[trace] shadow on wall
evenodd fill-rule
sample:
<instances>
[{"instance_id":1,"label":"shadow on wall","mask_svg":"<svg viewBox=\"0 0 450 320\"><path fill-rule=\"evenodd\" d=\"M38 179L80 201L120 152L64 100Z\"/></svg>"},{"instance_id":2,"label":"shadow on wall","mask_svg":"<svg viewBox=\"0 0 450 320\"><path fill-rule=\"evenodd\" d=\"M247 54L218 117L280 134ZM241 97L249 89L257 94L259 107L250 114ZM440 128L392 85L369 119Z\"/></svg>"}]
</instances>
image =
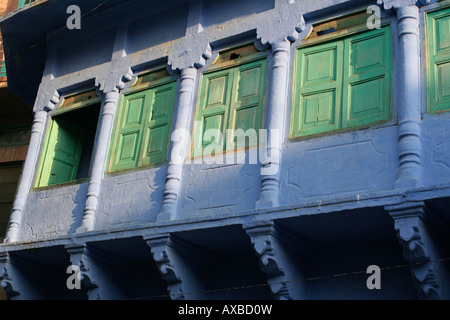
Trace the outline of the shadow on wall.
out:
<instances>
[{"instance_id":1,"label":"shadow on wall","mask_svg":"<svg viewBox=\"0 0 450 320\"><path fill-rule=\"evenodd\" d=\"M73 234L75 233L77 228L81 226L84 214L84 210L87 196L87 187L85 188L81 187L77 189L74 201L76 205L74 209L72 211L72 221L73 221L68 231L68 234Z\"/></svg>"}]
</instances>

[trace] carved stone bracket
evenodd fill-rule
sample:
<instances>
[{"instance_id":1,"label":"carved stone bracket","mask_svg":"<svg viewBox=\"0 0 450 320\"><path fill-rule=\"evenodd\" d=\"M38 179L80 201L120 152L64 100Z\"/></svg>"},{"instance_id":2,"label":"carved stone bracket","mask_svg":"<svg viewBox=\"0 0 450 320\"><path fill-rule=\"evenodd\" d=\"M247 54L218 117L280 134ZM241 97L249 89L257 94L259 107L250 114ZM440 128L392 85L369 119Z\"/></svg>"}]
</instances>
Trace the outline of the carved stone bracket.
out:
<instances>
[{"instance_id":1,"label":"carved stone bracket","mask_svg":"<svg viewBox=\"0 0 450 320\"><path fill-rule=\"evenodd\" d=\"M95 280L90 269L91 268L90 263L90 259L87 253L89 249L84 245L70 245L65 247L70 256L70 260L72 264L78 266L80 269L80 273L81 285L89 290L99 287Z\"/></svg>"},{"instance_id":2,"label":"carved stone bracket","mask_svg":"<svg viewBox=\"0 0 450 320\"><path fill-rule=\"evenodd\" d=\"M0 252L0 285L5 291L8 298L9 299L13 298L19 295L20 293L15 289L11 273L9 270L11 268L11 264L9 254L8 252Z\"/></svg>"},{"instance_id":3,"label":"carved stone bracket","mask_svg":"<svg viewBox=\"0 0 450 320\"><path fill-rule=\"evenodd\" d=\"M263 45L276 43L285 41L294 42L298 39L300 33L304 31L306 25L302 13L300 1L293 3L289 3L289 1L276 1L275 4L276 7L272 16L266 18L271 22L263 23L257 27L257 37Z\"/></svg>"},{"instance_id":4,"label":"carved stone bracket","mask_svg":"<svg viewBox=\"0 0 450 320\"><path fill-rule=\"evenodd\" d=\"M427 230L424 222L425 206L423 202L413 202L399 205L385 207L395 222L394 226L400 245L402 246L404 258L409 262L414 284L418 290L419 298L428 300L440 299L439 288L439 284L435 272L430 254L430 244L427 240Z\"/></svg>"},{"instance_id":5,"label":"carved stone bracket","mask_svg":"<svg viewBox=\"0 0 450 320\"><path fill-rule=\"evenodd\" d=\"M259 264L262 271L266 273L272 294L277 300L291 300L292 296L287 285L285 273L281 265L280 260L275 244L278 241L275 228L273 221L261 221L263 222L250 223L243 226L250 238L253 245L254 250L259 258Z\"/></svg>"},{"instance_id":6,"label":"carved stone bracket","mask_svg":"<svg viewBox=\"0 0 450 320\"><path fill-rule=\"evenodd\" d=\"M169 235L162 235L156 237L144 239L151 249L152 254L154 259L160 272L162 279L167 282L167 288L169 293L172 300L185 300L182 278L177 274L176 269L171 259L169 252L171 244Z\"/></svg>"}]
</instances>

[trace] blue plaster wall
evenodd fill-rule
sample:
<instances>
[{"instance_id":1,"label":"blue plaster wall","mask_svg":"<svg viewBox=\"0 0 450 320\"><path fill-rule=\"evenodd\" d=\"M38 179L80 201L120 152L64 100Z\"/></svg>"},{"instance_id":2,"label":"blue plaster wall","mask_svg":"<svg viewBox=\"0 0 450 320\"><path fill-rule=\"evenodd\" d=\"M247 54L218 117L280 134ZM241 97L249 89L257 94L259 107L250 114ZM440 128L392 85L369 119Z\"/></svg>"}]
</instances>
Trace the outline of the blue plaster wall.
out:
<instances>
[{"instance_id":1,"label":"blue plaster wall","mask_svg":"<svg viewBox=\"0 0 450 320\"><path fill-rule=\"evenodd\" d=\"M334 134L323 137L299 141L288 142L284 147L282 157L283 165L281 169L281 203L286 204L292 204L305 199L353 194L354 195L392 189L396 178L397 162L397 133L396 126L388 126L383 128L363 130Z\"/></svg>"},{"instance_id":2,"label":"blue plaster wall","mask_svg":"<svg viewBox=\"0 0 450 320\"><path fill-rule=\"evenodd\" d=\"M440 116L432 115L424 118L421 124L423 153L422 161L423 169L423 185L428 186L437 185L449 183L450 179L450 147L448 142L448 138L450 133L450 117L446 114L441 114Z\"/></svg>"},{"instance_id":3,"label":"blue plaster wall","mask_svg":"<svg viewBox=\"0 0 450 320\"><path fill-rule=\"evenodd\" d=\"M280 205L291 205L310 200L351 195L365 194L393 189L398 165L397 156L397 129L394 118L376 127L345 132L330 133L320 137L291 141L286 136L282 150L282 164L280 170ZM115 53L126 56L135 53L148 58L161 55L160 49L169 43L186 36L186 30L194 25L188 15L197 6L179 1L170 5L160 5L155 8L156 16L147 11L131 14L130 9L124 8L123 21L112 20L109 14L100 15L93 29L88 19L81 31L75 31L76 46L64 33L50 40L46 75L50 73L60 87L73 87L77 82L85 84L89 78L109 75L104 67ZM179 219L184 219L239 212L253 209L259 197L260 183L260 164L252 165L186 164L183 169L182 184L178 203ZM104 176L99 207L96 217L96 229L102 230L112 226L145 222L156 222L163 194L167 163L158 167ZM81 220L86 184L30 192L24 213L25 221L21 237L23 241L55 235L70 234ZM442 174L450 170L450 150L445 142L449 118L443 117L431 117L422 122L424 186L448 183L450 174ZM243 22L243 30L251 30L253 26L251 19L274 8L274 0L268 0L255 3L251 1L227 3L226 11L221 1L207 2L200 6L198 19L200 28L219 30L229 19ZM291 70L294 64L295 48L291 47ZM289 127L290 120L287 115L284 126ZM268 83L272 77L268 67ZM31 208L40 213L31 215ZM287 109L291 108L289 95ZM43 100L38 99L35 107ZM122 68L121 63L114 68ZM45 217L38 216L45 213Z\"/></svg>"},{"instance_id":4,"label":"blue plaster wall","mask_svg":"<svg viewBox=\"0 0 450 320\"><path fill-rule=\"evenodd\" d=\"M129 173L119 174L106 177L103 182L100 204L96 221L96 229L105 229L117 225L136 224L148 222L156 222L156 218L160 210L161 202L164 190L164 184L166 173L166 164L155 168L140 170Z\"/></svg>"},{"instance_id":5,"label":"blue plaster wall","mask_svg":"<svg viewBox=\"0 0 450 320\"><path fill-rule=\"evenodd\" d=\"M74 233L81 223L83 216L88 184L84 183L48 189L30 193L24 211L24 219L21 225L21 239L24 241L36 241Z\"/></svg>"}]
</instances>

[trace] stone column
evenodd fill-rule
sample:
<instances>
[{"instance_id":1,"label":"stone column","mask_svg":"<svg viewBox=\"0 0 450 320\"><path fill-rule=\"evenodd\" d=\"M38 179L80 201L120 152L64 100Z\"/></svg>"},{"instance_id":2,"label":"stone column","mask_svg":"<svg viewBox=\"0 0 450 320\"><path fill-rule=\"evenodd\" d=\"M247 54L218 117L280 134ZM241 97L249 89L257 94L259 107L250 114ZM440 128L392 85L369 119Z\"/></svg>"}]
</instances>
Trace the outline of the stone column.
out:
<instances>
[{"instance_id":1,"label":"stone column","mask_svg":"<svg viewBox=\"0 0 450 320\"><path fill-rule=\"evenodd\" d=\"M27 154L22 173L13 205L12 212L9 223L9 227L5 238L5 242L10 243L18 241L19 235L19 228L22 218L22 212L24 208L29 191L32 186L35 169L38 160L43 130L47 119L47 111L40 110L35 112Z\"/></svg>"},{"instance_id":2,"label":"stone column","mask_svg":"<svg viewBox=\"0 0 450 320\"><path fill-rule=\"evenodd\" d=\"M398 95L398 151L399 165L397 177L395 184L396 188L411 187L417 187L421 185L422 176L421 159L420 120L421 122L420 97L420 73L419 34L419 8L415 5L409 5L397 8L398 28L398 51L399 55L398 60L398 87L397 91Z\"/></svg>"},{"instance_id":3,"label":"stone column","mask_svg":"<svg viewBox=\"0 0 450 320\"><path fill-rule=\"evenodd\" d=\"M269 83L268 102L267 101L268 115L266 124L267 136L267 144L264 151L259 154L268 156L261 156L262 169L261 167L261 189L259 201L255 204L257 208L274 207L278 206L279 196L279 173L281 157L281 145L284 129L285 114L287 99L287 91L290 42L286 40L272 43L272 50L273 58L271 68L272 76Z\"/></svg>"},{"instance_id":4,"label":"stone column","mask_svg":"<svg viewBox=\"0 0 450 320\"><path fill-rule=\"evenodd\" d=\"M190 116L192 113L193 99L197 70L192 67L181 70L177 104L175 109L177 113L174 127L174 131L172 134L169 155L169 164L167 170L164 195L160 213L157 218L158 221L167 220L171 220L176 219L178 195L180 190L183 164L188 149L190 145L189 132L190 128L189 124Z\"/></svg>"},{"instance_id":5,"label":"stone column","mask_svg":"<svg viewBox=\"0 0 450 320\"><path fill-rule=\"evenodd\" d=\"M99 131L95 145L90 179L82 224L77 230L77 233L90 231L94 229L95 214L98 204L98 199L100 194L101 184L104 172L104 168L108 151L108 147L112 130L116 108L119 96L117 91L113 90L106 93L104 99L103 107L101 115Z\"/></svg>"}]
</instances>

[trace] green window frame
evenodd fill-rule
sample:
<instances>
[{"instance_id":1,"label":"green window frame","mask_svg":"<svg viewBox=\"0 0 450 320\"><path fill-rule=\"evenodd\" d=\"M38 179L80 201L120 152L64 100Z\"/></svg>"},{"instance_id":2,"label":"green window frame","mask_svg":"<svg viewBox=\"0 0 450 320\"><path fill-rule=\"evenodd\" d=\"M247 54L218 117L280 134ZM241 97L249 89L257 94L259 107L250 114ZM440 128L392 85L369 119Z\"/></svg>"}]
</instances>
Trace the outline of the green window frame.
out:
<instances>
[{"instance_id":1,"label":"green window frame","mask_svg":"<svg viewBox=\"0 0 450 320\"><path fill-rule=\"evenodd\" d=\"M196 119L202 125L194 129L194 137L193 156L202 155L203 149L209 145L214 145L221 151L236 149L236 141L227 141L226 132L227 129L235 130L241 129L245 132L249 129L254 129L257 134L263 125L263 117L266 77L266 59L263 58L255 61L248 61L241 64L229 67L230 63L225 63L228 67L205 72L202 76L199 102L198 102ZM205 133L208 129L213 129L220 133L221 141L210 140L204 139ZM247 147L253 146L246 142Z\"/></svg>"},{"instance_id":2,"label":"green window frame","mask_svg":"<svg viewBox=\"0 0 450 320\"><path fill-rule=\"evenodd\" d=\"M428 113L446 112L450 111L450 8L440 9L427 14L427 19L428 69L427 89L428 99Z\"/></svg>"},{"instance_id":3,"label":"green window frame","mask_svg":"<svg viewBox=\"0 0 450 320\"><path fill-rule=\"evenodd\" d=\"M59 108L54 111L49 119L34 186L35 188L46 187L75 181L84 179L89 175L89 171L94 142L96 135L101 98L96 95L95 90L86 91L64 98L63 102Z\"/></svg>"},{"instance_id":4,"label":"green window frame","mask_svg":"<svg viewBox=\"0 0 450 320\"><path fill-rule=\"evenodd\" d=\"M113 172L156 165L166 161L172 122L172 116L175 103L176 91L176 81L169 77L149 84L144 84L147 88L143 90L122 95L117 119L116 120L113 142L110 147L110 160L109 172Z\"/></svg>"},{"instance_id":5,"label":"green window frame","mask_svg":"<svg viewBox=\"0 0 450 320\"><path fill-rule=\"evenodd\" d=\"M19 0L18 3L17 8L19 8L23 7L23 6L31 3L36 1L38 0Z\"/></svg>"},{"instance_id":6,"label":"green window frame","mask_svg":"<svg viewBox=\"0 0 450 320\"><path fill-rule=\"evenodd\" d=\"M294 89L293 107L291 118L290 137L295 138L324 133L342 129L364 126L389 119L391 115L392 57L391 48L391 35L390 26L363 32L319 44L298 48L296 55L296 67Z\"/></svg>"}]
</instances>

